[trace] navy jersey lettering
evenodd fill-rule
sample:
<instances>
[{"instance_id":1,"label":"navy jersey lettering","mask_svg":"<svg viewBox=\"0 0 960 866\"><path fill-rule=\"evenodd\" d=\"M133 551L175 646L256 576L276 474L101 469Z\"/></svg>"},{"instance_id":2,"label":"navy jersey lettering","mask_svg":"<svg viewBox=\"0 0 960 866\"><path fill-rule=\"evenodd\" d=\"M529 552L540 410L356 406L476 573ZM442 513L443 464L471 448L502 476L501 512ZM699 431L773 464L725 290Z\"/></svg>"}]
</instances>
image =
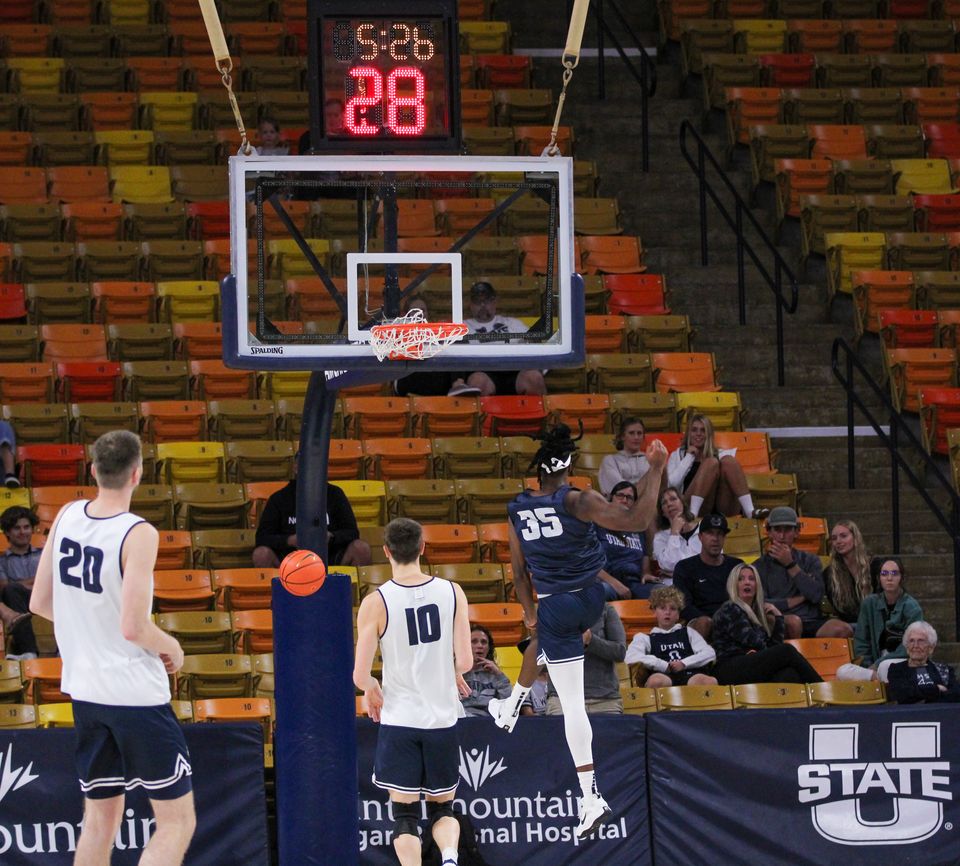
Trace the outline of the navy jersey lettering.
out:
<instances>
[{"instance_id":1,"label":"navy jersey lettering","mask_svg":"<svg viewBox=\"0 0 960 866\"><path fill-rule=\"evenodd\" d=\"M598 527L596 531L606 558L605 570L612 575L620 579L632 577L639 579L643 576L643 561L646 553L643 533L633 532L621 532Z\"/></svg>"},{"instance_id":2,"label":"navy jersey lettering","mask_svg":"<svg viewBox=\"0 0 960 866\"><path fill-rule=\"evenodd\" d=\"M564 498L572 488L567 484L549 495L537 496L531 491L524 491L508 504L508 515L519 540L536 589L539 594L576 591L593 583L599 570L604 566L605 558L593 524L579 519L568 513L564 506Z\"/></svg>"},{"instance_id":3,"label":"navy jersey lettering","mask_svg":"<svg viewBox=\"0 0 960 866\"><path fill-rule=\"evenodd\" d=\"M666 662L679 661L694 654L686 628L682 628L666 633L653 632L649 636L650 640L651 654Z\"/></svg>"}]
</instances>

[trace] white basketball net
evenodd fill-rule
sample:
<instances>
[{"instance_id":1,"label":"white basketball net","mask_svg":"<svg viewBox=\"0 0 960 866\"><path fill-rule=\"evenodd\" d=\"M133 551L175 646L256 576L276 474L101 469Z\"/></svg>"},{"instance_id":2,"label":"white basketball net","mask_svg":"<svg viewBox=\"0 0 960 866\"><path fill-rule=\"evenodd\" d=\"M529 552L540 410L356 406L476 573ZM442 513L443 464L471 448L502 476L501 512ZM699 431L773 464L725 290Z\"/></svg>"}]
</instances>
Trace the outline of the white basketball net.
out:
<instances>
[{"instance_id":1,"label":"white basketball net","mask_svg":"<svg viewBox=\"0 0 960 866\"><path fill-rule=\"evenodd\" d=\"M387 358L391 360L421 360L433 357L447 346L461 339L468 331L467 326L461 323L432 323L426 321L423 311L415 307L407 314L389 322L371 327L370 332L370 341L377 359L381 361Z\"/></svg>"}]
</instances>

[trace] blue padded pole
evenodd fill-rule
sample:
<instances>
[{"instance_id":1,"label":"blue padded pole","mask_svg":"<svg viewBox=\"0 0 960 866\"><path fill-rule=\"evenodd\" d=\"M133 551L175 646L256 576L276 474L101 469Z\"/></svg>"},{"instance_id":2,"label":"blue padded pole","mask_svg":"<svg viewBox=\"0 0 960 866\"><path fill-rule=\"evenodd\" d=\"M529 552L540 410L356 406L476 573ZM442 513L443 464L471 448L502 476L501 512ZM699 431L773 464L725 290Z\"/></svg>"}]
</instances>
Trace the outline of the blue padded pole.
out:
<instances>
[{"instance_id":1,"label":"blue padded pole","mask_svg":"<svg viewBox=\"0 0 960 866\"><path fill-rule=\"evenodd\" d=\"M352 586L348 575L329 573L323 587L311 596L295 598L274 581L273 596L276 708L277 719L275 752L278 841L281 866L357 866L358 840L355 689L352 680L353 657ZM327 540L326 513L327 456L337 390L328 388L323 372L312 373L304 406L297 489L297 531L299 547L315 551L327 561Z\"/></svg>"}]
</instances>

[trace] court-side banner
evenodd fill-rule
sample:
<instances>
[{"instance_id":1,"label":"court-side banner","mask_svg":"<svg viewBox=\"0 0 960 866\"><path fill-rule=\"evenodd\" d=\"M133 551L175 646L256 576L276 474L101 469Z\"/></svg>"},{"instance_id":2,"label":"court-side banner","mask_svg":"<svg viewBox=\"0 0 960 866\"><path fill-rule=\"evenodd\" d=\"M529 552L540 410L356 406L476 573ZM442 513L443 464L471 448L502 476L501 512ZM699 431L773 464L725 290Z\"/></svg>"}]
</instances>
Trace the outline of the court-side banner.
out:
<instances>
[{"instance_id":1,"label":"court-side banner","mask_svg":"<svg viewBox=\"0 0 960 866\"><path fill-rule=\"evenodd\" d=\"M19 730L0 733L0 863L4 866L68 866L72 863L82 812L82 801L74 767L74 731L66 730ZM190 752L198 821L197 830L184 866L265 866L269 863L264 792L262 735L256 724L210 726L192 725L185 727ZM151 813L143 793L129 794L112 861L113 866L135 866L154 828Z\"/></svg>"},{"instance_id":2,"label":"court-side banner","mask_svg":"<svg viewBox=\"0 0 960 866\"><path fill-rule=\"evenodd\" d=\"M601 790L613 809L614 820L595 836L578 843L574 838L579 790L572 760L567 750L561 717L521 718L512 734L505 733L484 718L466 718L458 724L460 743L460 777L456 800L457 809L469 815L480 836L479 847L485 859L496 866L561 866L589 861L607 866L650 866L648 816L645 781L644 719L632 716L604 717L592 716L594 753ZM360 861L366 866L395 866L396 858L392 848L392 820L386 792L373 786L371 779L378 727L367 720L358 721L358 752L360 787Z\"/></svg>"},{"instance_id":3,"label":"court-side banner","mask_svg":"<svg viewBox=\"0 0 960 866\"><path fill-rule=\"evenodd\" d=\"M647 716L654 863L675 866L768 866L777 862L794 866L906 864L955 866L960 860L960 706L843 709L662 713Z\"/></svg>"}]
</instances>

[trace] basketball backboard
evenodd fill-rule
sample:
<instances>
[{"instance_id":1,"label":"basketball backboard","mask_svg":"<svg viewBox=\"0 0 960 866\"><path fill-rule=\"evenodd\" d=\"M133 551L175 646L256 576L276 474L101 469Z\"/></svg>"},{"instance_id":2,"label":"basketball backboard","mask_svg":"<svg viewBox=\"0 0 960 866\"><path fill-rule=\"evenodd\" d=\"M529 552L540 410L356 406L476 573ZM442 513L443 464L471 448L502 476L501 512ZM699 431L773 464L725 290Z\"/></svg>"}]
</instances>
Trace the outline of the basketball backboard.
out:
<instances>
[{"instance_id":1,"label":"basketball backboard","mask_svg":"<svg viewBox=\"0 0 960 866\"><path fill-rule=\"evenodd\" d=\"M499 369L570 366L583 363L583 291L577 268L573 228L572 159L560 157L233 156L230 161L231 239L231 277L223 293L224 359L231 366L265 369L367 369L393 365L401 376L410 369ZM481 280L495 286L497 314L519 320L528 329L470 334L432 359L417 362L377 361L370 344L370 327L403 314L414 299L426 306L429 321L471 321L470 286Z\"/></svg>"}]
</instances>

